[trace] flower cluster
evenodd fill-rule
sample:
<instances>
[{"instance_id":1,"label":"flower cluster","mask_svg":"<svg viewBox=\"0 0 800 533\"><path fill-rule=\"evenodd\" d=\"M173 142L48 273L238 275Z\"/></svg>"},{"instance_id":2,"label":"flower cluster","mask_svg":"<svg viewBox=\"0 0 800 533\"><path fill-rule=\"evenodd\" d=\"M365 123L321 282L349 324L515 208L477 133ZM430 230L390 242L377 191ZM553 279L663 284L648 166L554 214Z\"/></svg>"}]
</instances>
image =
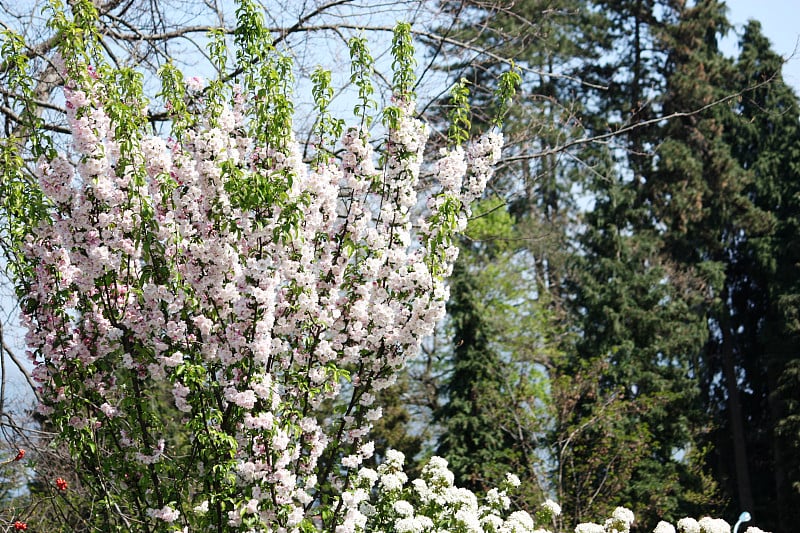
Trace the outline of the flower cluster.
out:
<instances>
[{"instance_id":1,"label":"flower cluster","mask_svg":"<svg viewBox=\"0 0 800 533\"><path fill-rule=\"evenodd\" d=\"M502 486L490 490L482 500L468 489L455 487L453 473L448 469L446 460L433 456L423 468L420 477L408 484L408 477L403 471L404 455L389 449L384 461L377 469L361 468L352 488L341 495L341 504L347 509L344 522L337 529L338 533L389 531L400 533L421 533L425 531L462 531L472 533L548 533L541 525L551 525L560 512L558 505L548 500L536 514L536 519L523 510L512 510L508 492L519 485L519 478L509 474Z\"/></svg>"},{"instance_id":2,"label":"flower cluster","mask_svg":"<svg viewBox=\"0 0 800 533\"><path fill-rule=\"evenodd\" d=\"M260 111L239 96L210 107L216 114L197 118L179 139L166 140L137 129L137 118L118 120L120 104L99 76L84 76L72 81L65 93L73 152L38 161L37 178L51 205L49 218L31 231L26 252L36 269L25 304L28 343L44 401L39 410L61 428L76 453L92 464L99 494L112 479L137 507L141 522L187 525L225 521L230 529L252 530L265 524L291 529L314 522L318 506L351 484L360 465L374 453L367 432L382 413L374 404L376 392L389 386L443 314L448 292L444 281L458 252L452 237L465 227L471 201L480 194L499 155L502 138L495 134L445 155L434 167L441 175L442 191L431 199L426 217L412 221L413 210L420 202L419 175L428 133L409 100L399 103L381 169L363 130L349 130L342 141L341 162L304 165L298 144L289 137L279 146L258 143L247 133L249 116ZM417 495L438 503L448 482L444 466L431 463ZM333 508L329 524L358 524L358 494ZM446 500L460 509L462 520L503 521L467 500ZM150 398L166 392L173 409L153 405ZM192 91L203 86L202 80L189 79ZM183 487L166 480L192 479ZM514 523L529 524L520 514ZM466 498L463 492L445 498Z\"/></svg>"},{"instance_id":3,"label":"flower cluster","mask_svg":"<svg viewBox=\"0 0 800 533\"><path fill-rule=\"evenodd\" d=\"M680 533L731 533L731 526L725 520L716 518L706 517L701 518L699 521L688 517L680 519L677 523L677 531ZM765 533L757 527L751 526L747 528L746 533ZM663 522L658 525L667 533L675 533L675 529L669 523L670 530L660 525L667 523Z\"/></svg>"},{"instance_id":4,"label":"flower cluster","mask_svg":"<svg viewBox=\"0 0 800 533\"><path fill-rule=\"evenodd\" d=\"M593 523L581 523L575 529L575 533L599 533L628 532L635 518L631 511L623 507L618 507L606 521L604 525ZM731 533L731 527L725 520L708 517L701 518L699 521L693 518L686 517L681 519L677 523L677 532L682 533ZM660 521L654 529L652 533L676 533L676 527L667 521ZM764 533L760 528L751 526L744 533Z\"/></svg>"},{"instance_id":5,"label":"flower cluster","mask_svg":"<svg viewBox=\"0 0 800 533\"><path fill-rule=\"evenodd\" d=\"M453 531L471 533L549 533L557 528L556 521L562 512L560 506L552 500L546 500L532 515L522 510L513 510L509 493L521 484L519 478L509 473L499 487L490 489L482 499L469 490L455 486L453 473L448 469L446 460L433 456L423 468L419 478L410 481L403 469L405 457L399 452L390 449L377 469L361 468L352 487L342 494L339 503L347 510L344 522L336 529L337 533L374 532L413 533ZM603 523L580 523L574 529L575 533L629 533L635 521L634 512L624 507L617 507ZM677 530L681 533L730 533L730 526L724 520L705 517L698 521L691 518L679 519ZM662 520L652 533L676 533L676 527ZM765 533L756 527L749 527L745 533Z\"/></svg>"}]
</instances>

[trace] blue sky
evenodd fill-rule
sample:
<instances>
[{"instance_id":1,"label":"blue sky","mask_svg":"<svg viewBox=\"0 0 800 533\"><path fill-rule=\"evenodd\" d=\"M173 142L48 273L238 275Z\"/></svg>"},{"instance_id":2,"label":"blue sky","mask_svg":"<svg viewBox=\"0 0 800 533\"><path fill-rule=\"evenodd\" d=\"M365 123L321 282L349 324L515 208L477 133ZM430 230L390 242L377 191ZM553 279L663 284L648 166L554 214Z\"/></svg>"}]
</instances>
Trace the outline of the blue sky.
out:
<instances>
[{"instance_id":1,"label":"blue sky","mask_svg":"<svg viewBox=\"0 0 800 533\"><path fill-rule=\"evenodd\" d=\"M800 23L800 0L725 0L729 10L727 16L738 32L748 19L755 19L761 22L764 34L771 40L774 50L788 60L784 66L783 75L785 81L795 89L795 93L800 95ZM737 37L731 34L723 48L726 53L735 54Z\"/></svg>"}]
</instances>

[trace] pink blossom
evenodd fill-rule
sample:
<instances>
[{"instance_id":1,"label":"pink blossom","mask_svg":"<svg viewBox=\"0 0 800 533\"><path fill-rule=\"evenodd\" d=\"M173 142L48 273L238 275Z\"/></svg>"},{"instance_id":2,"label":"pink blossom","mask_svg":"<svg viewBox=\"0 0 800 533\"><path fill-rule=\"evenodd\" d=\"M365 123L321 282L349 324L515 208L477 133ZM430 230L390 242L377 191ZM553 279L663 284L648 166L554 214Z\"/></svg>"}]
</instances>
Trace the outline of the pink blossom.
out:
<instances>
[{"instance_id":1,"label":"pink blossom","mask_svg":"<svg viewBox=\"0 0 800 533\"><path fill-rule=\"evenodd\" d=\"M197 91L202 90L205 85L204 79L199 76L192 76L186 79L186 86L191 90Z\"/></svg>"}]
</instances>

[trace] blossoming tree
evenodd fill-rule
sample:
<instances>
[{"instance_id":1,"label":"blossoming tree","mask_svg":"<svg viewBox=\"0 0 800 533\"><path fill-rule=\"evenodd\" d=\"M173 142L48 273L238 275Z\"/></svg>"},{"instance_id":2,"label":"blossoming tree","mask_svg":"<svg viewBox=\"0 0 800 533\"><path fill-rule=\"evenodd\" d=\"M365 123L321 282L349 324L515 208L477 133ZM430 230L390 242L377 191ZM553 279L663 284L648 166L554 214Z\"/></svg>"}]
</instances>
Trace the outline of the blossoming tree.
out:
<instances>
[{"instance_id":1,"label":"blossoming tree","mask_svg":"<svg viewBox=\"0 0 800 533\"><path fill-rule=\"evenodd\" d=\"M394 41L394 102L381 113L387 136L378 157L367 134L372 118L371 60L361 39L352 40L352 80L359 92L358 124L346 130L327 113L331 77L321 70L314 75L318 141L312 162L304 162L292 134L291 63L271 46L256 4L246 0L238 3L239 28L235 36L237 77L202 81L164 67L162 96L173 117L169 140L152 134L137 71L111 67L102 60L92 27L93 5L78 1L70 19L54 3L52 23L64 38L55 64L62 77L72 145L59 154L41 131L33 137L39 191L34 210L8 209L24 249L17 262L28 343L41 399L40 412L69 445L84 483L96 497L93 526L106 531L206 530L354 529L345 498L360 464L374 453L367 432L381 410L373 405L376 392L390 385L444 312L447 276L457 253L452 236L465 227L471 201L480 195L498 158L503 138L494 131L465 146L466 116L457 108L449 146L430 167L439 185L423 192L418 182L429 128L414 115L413 54L408 26L398 25ZM222 73L227 63L223 36L212 33L209 51ZM514 81L507 77L498 96L506 99ZM166 393L171 402L155 401Z\"/></svg>"}]
</instances>

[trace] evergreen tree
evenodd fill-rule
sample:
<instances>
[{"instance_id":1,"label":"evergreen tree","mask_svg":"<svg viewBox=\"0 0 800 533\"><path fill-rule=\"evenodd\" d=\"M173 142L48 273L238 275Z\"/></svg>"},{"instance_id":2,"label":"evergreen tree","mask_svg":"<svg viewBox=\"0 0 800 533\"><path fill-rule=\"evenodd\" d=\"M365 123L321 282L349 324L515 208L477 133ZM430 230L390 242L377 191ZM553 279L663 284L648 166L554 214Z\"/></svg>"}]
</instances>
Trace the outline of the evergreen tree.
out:
<instances>
[{"instance_id":1,"label":"evergreen tree","mask_svg":"<svg viewBox=\"0 0 800 533\"><path fill-rule=\"evenodd\" d=\"M697 387L693 380L691 366L704 338L704 324L696 309L696 301L685 296L693 292L690 278L662 253L662 239L654 229L633 226L644 213L636 205L636 191L631 182L620 177L597 192L595 209L586 216L586 232L581 236L585 254L576 258L572 306L580 328L579 340L558 371L557 394L573 400L559 402L572 408L561 413L552 439L557 451L557 469L565 514L579 521L623 504L637 510L639 524L654 525L659 516L678 518L713 504L713 485L698 466L701 453L696 444L700 416Z\"/></svg>"},{"instance_id":2,"label":"evergreen tree","mask_svg":"<svg viewBox=\"0 0 800 533\"><path fill-rule=\"evenodd\" d=\"M524 250L535 292L551 314L539 329L562 343L540 362L548 378L550 430L545 455L553 464L551 483L565 509L565 521L581 520L623 504L636 508L640 524L719 510L726 496L729 519L745 508L758 514L760 525L768 508L781 507L772 528L791 522L798 467L800 403L796 402L798 314L798 157L796 100L780 81L767 83L780 70L780 61L754 26L747 28L737 65L721 56L716 40L729 29L722 2L707 0L688 5L678 0L597 0L591 3L557 2L563 13L581 13L568 22L552 17L535 28L528 22L542 2L519 2L460 30L515 58L525 69L522 100L512 106L511 156L495 184L507 200L517 235L528 239ZM459 463L469 446L452 436L468 427L500 428L502 408L490 411L497 398L508 398L501 371L518 353L497 342L502 336L486 311L488 288L480 278L487 265L509 261L479 253L473 242L465 246L452 290L456 347L447 402L438 417L451 434L440 442ZM472 442L477 460L469 466L483 478L491 454L497 474L520 459L509 453L484 454L502 441L503 433L496 431L488 439ZM627 132L606 145L593 145L571 153L581 164L564 164L564 152L551 149L574 139L579 125L588 136L622 127ZM569 196L578 182L594 205L582 222L580 237L573 242L575 206ZM480 93L481 78L495 66L490 60L470 71L460 71ZM583 107L559 104L582 94ZM674 115L673 119L656 123L652 118ZM743 98L732 103L729 96L740 92ZM450 2L462 9L470 3Z\"/></svg>"},{"instance_id":3,"label":"evergreen tree","mask_svg":"<svg viewBox=\"0 0 800 533\"><path fill-rule=\"evenodd\" d=\"M567 510L579 518L602 511L591 508L598 499L608 506L623 504L637 509L641 524L655 524L657 516L675 517L713 509L717 487L703 467L705 449L701 440L706 424L700 401L699 377L704 376L706 361L699 356L707 334L706 309L720 290L720 264L715 255L723 224L737 225L754 211L744 213L738 188L719 196L719 185L737 179L729 148L721 141L716 113L694 113L721 98L726 65L715 47L715 36L728 26L718 3L704 1L689 9L681 2L603 2L608 9L612 42L625 38L620 28L627 24L630 55L623 54L606 102L598 105L609 123L632 128L607 155L589 185L596 201L582 236L583 255L577 260L573 308L580 321L580 340L561 372L563 382L587 381L580 373L599 372L599 382L577 399L556 430L573 448L559 457L559 473L566 484ZM619 466L597 471L595 462L580 459L609 455ZM686 115L659 125L646 121L657 113ZM654 57L666 58L666 68L658 67ZM617 116L613 102L628 113ZM729 217L722 223L713 219L717 215Z\"/></svg>"},{"instance_id":4,"label":"evergreen tree","mask_svg":"<svg viewBox=\"0 0 800 533\"><path fill-rule=\"evenodd\" d=\"M722 56L716 41L728 28L722 3L710 0L688 7L677 1L651 21L649 38L666 58L662 76L663 95L652 101L652 108L675 119L632 131L619 145L630 151L608 165L618 171L617 180L594 180L595 210L588 217L574 303L584 318L576 361L567 360L563 374L578 376L580 368L602 368L601 383L576 404L559 433L586 439L576 449L590 459L609 448L624 453L623 439L614 437L600 420L622 420L621 428L639 427L640 446L629 448L628 468L591 478L591 467L573 469L570 512L581 513L580 494L592 493L586 487L610 487L615 479L626 481L617 501L646 509L641 518L713 511L717 483L730 501L725 515L734 518L741 509L753 511L762 525L786 530L795 494L789 486L797 455L796 404L788 391L797 378L793 369L797 330L791 327L797 300L797 102L779 78L780 60L754 25L747 28L737 66ZM627 384L633 390L620 392L616 398L631 400L631 408L615 418L611 394ZM734 106L718 103L741 91L742 97ZM562 468L586 464L565 455ZM706 449L713 449L707 468L702 467ZM657 495L649 505L641 500L642 495ZM629 94L634 94L634 75Z\"/></svg>"},{"instance_id":5,"label":"evergreen tree","mask_svg":"<svg viewBox=\"0 0 800 533\"><path fill-rule=\"evenodd\" d=\"M390 449L402 452L406 458L406 464L410 467L410 471L414 472L415 457L422 451L425 432L416 431L412 426L412 415L408 405L408 395L410 388L409 377L405 375L398 377L398 383L380 392L377 396L377 402L382 408L382 417L373 423L373 427L370 433L370 437L375 444L375 449L379 452L367 462L374 467L383 459L381 454Z\"/></svg>"},{"instance_id":6,"label":"evergreen tree","mask_svg":"<svg viewBox=\"0 0 800 533\"><path fill-rule=\"evenodd\" d=\"M513 221L500 199L482 201L471 223L451 280L451 297L448 307L452 351L444 388L445 400L434 415L442 428L435 452L447 459L459 483L474 490L484 491L503 479L506 473L514 473L522 479L523 486L519 492L520 506L536 505L545 496L547 484L539 444L548 425L545 364L557 355L552 352L552 341L547 335L552 329L548 307L536 297L534 282L528 277L529 267L514 238Z\"/></svg>"},{"instance_id":7,"label":"evergreen tree","mask_svg":"<svg viewBox=\"0 0 800 533\"><path fill-rule=\"evenodd\" d=\"M493 485L496 479L511 469L514 442L510 436L498 430L493 407L502 397L500 382L503 362L490 342L491 331L486 319L488 311L476 297L475 279L467 270L462 261L455 267L451 284L452 296L448 306L454 330L453 370L446 387L447 401L436 414L444 430L440 438L436 452L447 459L458 483L474 491L484 492Z\"/></svg>"},{"instance_id":8,"label":"evergreen tree","mask_svg":"<svg viewBox=\"0 0 800 533\"><path fill-rule=\"evenodd\" d=\"M744 30L733 83L742 93L726 123L725 137L739 165L748 172L750 179L746 184L746 197L766 215L761 226L744 228L729 255L726 280L730 296L730 314L733 332L733 359L742 403L745 443L752 498L751 511L763 523L774 530L789 531L799 517L800 492L790 484L799 477L800 451L797 427L790 422L796 415L796 388L792 390L800 330L793 323L799 300L800 250L797 246L797 236L800 232L800 134L798 99L781 79L782 59L772 51L757 22L750 22ZM722 424L716 438L721 466L732 462L726 424Z\"/></svg>"},{"instance_id":9,"label":"evergreen tree","mask_svg":"<svg viewBox=\"0 0 800 533\"><path fill-rule=\"evenodd\" d=\"M717 37L727 29L723 5L715 1L705 1L684 10L680 22L664 35L671 50L667 76L667 97L663 106L666 113L682 110L703 110L670 122L662 133L664 140L659 150L658 168L648 179L643 192L665 229L665 245L667 252L696 278L705 294L704 308L709 326L708 340L704 349L700 376L705 394L714 399L709 414L719 421L722 414L728 415L724 422L731 440L716 449L732 450L732 476L736 483L738 502L742 509L751 509L753 501L742 399L736 367L738 329L732 307L736 283L731 271L743 235L762 233L768 226L768 217L752 203L747 193L752 178L736 161L723 135L725 121L731 112L728 106L712 105L728 94L732 65L717 50Z\"/></svg>"}]
</instances>

